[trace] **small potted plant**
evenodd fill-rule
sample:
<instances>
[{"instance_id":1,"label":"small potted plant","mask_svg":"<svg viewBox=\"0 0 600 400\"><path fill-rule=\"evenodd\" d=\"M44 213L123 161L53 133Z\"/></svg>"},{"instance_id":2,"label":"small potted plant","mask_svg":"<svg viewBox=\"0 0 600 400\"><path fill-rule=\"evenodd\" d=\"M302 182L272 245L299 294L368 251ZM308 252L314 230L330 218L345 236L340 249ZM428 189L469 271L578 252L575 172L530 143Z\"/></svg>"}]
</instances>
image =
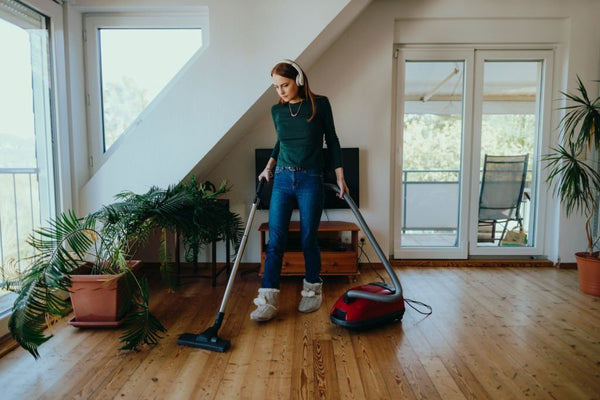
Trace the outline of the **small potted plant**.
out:
<instances>
[{"instance_id":1,"label":"small potted plant","mask_svg":"<svg viewBox=\"0 0 600 400\"><path fill-rule=\"evenodd\" d=\"M547 182L554 187L554 191L565 210L567 217L574 212L584 213L586 217L584 229L586 233L587 241L586 251L575 253L577 264L580 288L584 293L600 296L600 263L599 252L593 250L598 238L593 238L593 217L598 211L598 198L600 191L600 173L595 165L600 155L600 97L590 100L588 93L580 78L577 77L578 86L576 94L561 92L566 98L567 104L564 108L565 114L560 123L560 131L562 144L552 149L551 153L544 156L549 172Z\"/></svg>"}]
</instances>

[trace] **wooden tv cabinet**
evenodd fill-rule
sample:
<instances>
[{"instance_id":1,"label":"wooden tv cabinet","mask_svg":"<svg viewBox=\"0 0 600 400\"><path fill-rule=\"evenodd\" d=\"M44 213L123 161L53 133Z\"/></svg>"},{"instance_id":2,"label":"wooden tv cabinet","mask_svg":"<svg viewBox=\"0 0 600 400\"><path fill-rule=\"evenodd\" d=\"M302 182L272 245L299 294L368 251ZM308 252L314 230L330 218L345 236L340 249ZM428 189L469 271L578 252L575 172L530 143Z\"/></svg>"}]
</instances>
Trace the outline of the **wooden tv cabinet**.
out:
<instances>
[{"instance_id":1,"label":"wooden tv cabinet","mask_svg":"<svg viewBox=\"0 0 600 400\"><path fill-rule=\"evenodd\" d=\"M321 250L321 275L346 275L352 280L359 274L358 267L358 233L360 229L356 224L350 222L336 221L321 221L319 226L318 237ZM299 221L291 221L288 232L288 244L283 259L282 276L303 276L305 272L303 254L301 246ZM259 228L261 235L261 262L260 275L263 276L266 253L266 236L269 230L268 223L262 223ZM342 243L342 232L350 232L350 243Z\"/></svg>"}]
</instances>

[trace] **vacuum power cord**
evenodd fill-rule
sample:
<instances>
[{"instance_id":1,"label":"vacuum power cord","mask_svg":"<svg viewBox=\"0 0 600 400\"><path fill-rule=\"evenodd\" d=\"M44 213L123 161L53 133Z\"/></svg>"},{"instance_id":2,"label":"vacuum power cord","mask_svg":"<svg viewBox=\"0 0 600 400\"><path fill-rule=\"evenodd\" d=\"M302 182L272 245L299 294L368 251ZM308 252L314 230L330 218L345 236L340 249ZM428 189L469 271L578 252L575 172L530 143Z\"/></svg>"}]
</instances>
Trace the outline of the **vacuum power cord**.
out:
<instances>
[{"instance_id":1,"label":"vacuum power cord","mask_svg":"<svg viewBox=\"0 0 600 400\"><path fill-rule=\"evenodd\" d=\"M422 302L410 299L405 298L404 300L406 304L410 306L412 308L419 313L427 316L432 314L432 307L429 305ZM417 308L414 304L424 307L429 311L424 311Z\"/></svg>"},{"instance_id":2,"label":"vacuum power cord","mask_svg":"<svg viewBox=\"0 0 600 400\"><path fill-rule=\"evenodd\" d=\"M383 283L387 283L384 278L374 267L371 261L366 253L363 248L365 243L365 239L361 237L359 247L360 252L358 256L359 263L363 254L367 260L369 265L371 269L380 279Z\"/></svg>"},{"instance_id":3,"label":"vacuum power cord","mask_svg":"<svg viewBox=\"0 0 600 400\"><path fill-rule=\"evenodd\" d=\"M431 306L422 302L415 300L405 298L404 300L406 304L422 315L431 315L433 311ZM367 260L369 265L372 270L380 279L383 283L387 283L384 278L374 267L371 261L366 253L363 248L364 247L365 239L361 237L359 247L360 252L358 256L359 263L361 258L364 255ZM414 306L416 305L423 307L428 311L424 311Z\"/></svg>"}]
</instances>

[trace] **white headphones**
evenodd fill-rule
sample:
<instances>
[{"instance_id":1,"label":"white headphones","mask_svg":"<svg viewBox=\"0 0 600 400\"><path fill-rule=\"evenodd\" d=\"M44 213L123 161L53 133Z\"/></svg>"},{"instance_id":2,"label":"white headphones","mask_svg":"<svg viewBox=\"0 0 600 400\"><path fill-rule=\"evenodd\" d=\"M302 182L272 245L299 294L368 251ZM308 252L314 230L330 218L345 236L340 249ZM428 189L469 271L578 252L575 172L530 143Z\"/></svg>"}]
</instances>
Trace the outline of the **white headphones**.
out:
<instances>
[{"instance_id":1,"label":"white headphones","mask_svg":"<svg viewBox=\"0 0 600 400\"><path fill-rule=\"evenodd\" d=\"M285 59L277 63L285 63L290 65L295 69L297 70L298 74L296 77L296 83L299 87L304 85L304 77L301 68L293 61L289 59Z\"/></svg>"}]
</instances>

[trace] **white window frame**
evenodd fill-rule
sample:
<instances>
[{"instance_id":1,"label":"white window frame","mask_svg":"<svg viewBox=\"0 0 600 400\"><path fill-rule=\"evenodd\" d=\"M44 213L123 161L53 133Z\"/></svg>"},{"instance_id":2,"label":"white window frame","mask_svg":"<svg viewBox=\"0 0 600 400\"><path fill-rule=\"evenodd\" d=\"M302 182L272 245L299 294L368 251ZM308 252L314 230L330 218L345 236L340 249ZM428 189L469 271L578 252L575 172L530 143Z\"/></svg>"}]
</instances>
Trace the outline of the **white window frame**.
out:
<instances>
[{"instance_id":1,"label":"white window frame","mask_svg":"<svg viewBox=\"0 0 600 400\"><path fill-rule=\"evenodd\" d=\"M538 61L542 63L541 90L540 96L537 100L538 104L538 118L536 122L536 132L535 147L528 168L533 170L532 195L537 199L531 217L535 234L533 245L527 246L498 247L490 246L478 246L476 238L478 227L477 218L471 218L469 228L471 240L469 244L469 254L478 256L495 255L499 252L515 256L544 256L545 228L545 220L542 216L546 215L546 208L549 195L541 192L543 183L547 175L540 160L544 149L548 148L552 129L551 122L552 97L551 99L554 51L550 49L504 49L500 50L476 49L475 66L476 74L474 106L474 118L472 130L473 144L473 153L479 155L481 151L483 92L483 73L484 65L487 60L510 61ZM471 205L470 212L472 216L479 215L479 190L472 190L470 201ZM480 163L480 157L474 155L472 162L472 171L480 171L482 167ZM480 185L478 174L472 174L471 186L478 189Z\"/></svg>"},{"instance_id":2,"label":"white window frame","mask_svg":"<svg viewBox=\"0 0 600 400\"><path fill-rule=\"evenodd\" d=\"M87 107L88 147L89 154L88 165L92 173L96 172L99 168L118 147L122 139L127 134L126 130L105 153L102 123L102 96L99 40L98 29L109 28L166 29L170 28L185 29L202 29L202 47L177 74L179 74L204 50L208 47L209 40L208 17L208 8L201 7L192 12L176 12L106 13L94 13L84 14L83 32L85 56L86 102ZM173 82L173 79L132 123L131 127L137 126L148 110Z\"/></svg>"},{"instance_id":3,"label":"white window frame","mask_svg":"<svg viewBox=\"0 0 600 400\"><path fill-rule=\"evenodd\" d=\"M460 175L459 208L459 217L457 237L457 247L402 247L401 243L402 217L401 207L394 212L394 257L412 259L419 258L442 259L448 258L459 259L465 259L468 255L468 243L467 239L468 229L468 204L462 203L468 198L469 190L469 182L464 176L471 162L471 141L465 137L465 132L469 132L472 121L473 81L467 77L473 76L474 50L470 47L453 46L449 47L405 46L396 46L400 54L395 61L397 65L397 76L396 101L397 105L395 127L397 136L395 140L399 151L394 173L397 180L402 178L402 152L404 121L404 68L405 62L410 60L425 61L448 61L459 60L464 63L463 113L462 115ZM395 183L395 199L403 199L402 189L403 185Z\"/></svg>"},{"instance_id":4,"label":"white window frame","mask_svg":"<svg viewBox=\"0 0 600 400\"><path fill-rule=\"evenodd\" d=\"M45 0L19 0L24 4L49 18L49 35L48 39L49 49L49 81L48 98L51 117L49 123L51 124L52 144L49 139L38 151L43 151L48 155L52 152L53 176L45 178L46 188L40 187L40 191L48 190L48 183L54 186L53 203L46 212L52 215L56 212L64 210L72 207L71 172L71 166L69 134L66 67L64 41L63 9L61 5ZM11 314L11 309L0 309L0 338L8 333L8 320ZM16 294L8 293L5 301L11 301L16 298Z\"/></svg>"}]
</instances>

